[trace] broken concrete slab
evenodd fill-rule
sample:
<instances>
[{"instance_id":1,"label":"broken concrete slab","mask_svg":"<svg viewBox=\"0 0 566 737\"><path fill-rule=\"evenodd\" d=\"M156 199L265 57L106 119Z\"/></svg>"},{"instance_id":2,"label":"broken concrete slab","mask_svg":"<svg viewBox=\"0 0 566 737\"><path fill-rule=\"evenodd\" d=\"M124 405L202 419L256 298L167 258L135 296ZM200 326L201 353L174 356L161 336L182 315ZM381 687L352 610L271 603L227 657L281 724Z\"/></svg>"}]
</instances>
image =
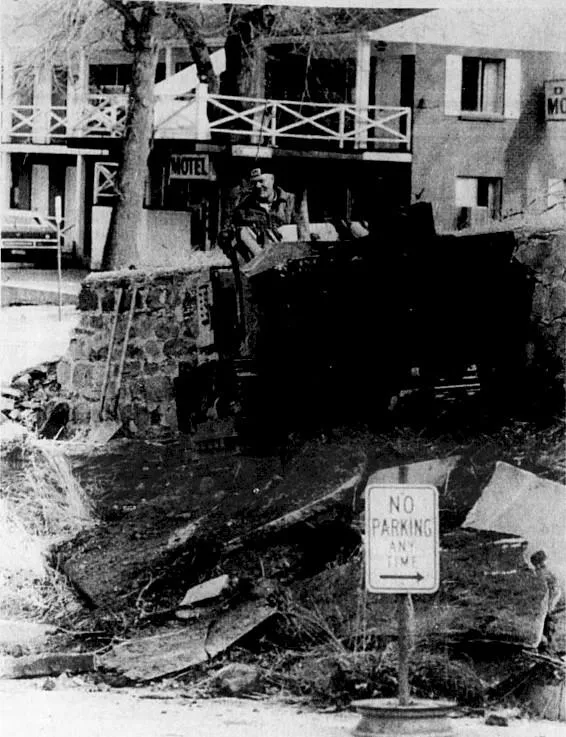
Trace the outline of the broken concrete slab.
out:
<instances>
[{"instance_id":1,"label":"broken concrete slab","mask_svg":"<svg viewBox=\"0 0 566 737\"><path fill-rule=\"evenodd\" d=\"M89 672L95 670L95 653L48 653L34 656L12 657L7 656L0 659L0 678L11 679L19 679L58 675L63 673L74 674Z\"/></svg>"},{"instance_id":2,"label":"broken concrete slab","mask_svg":"<svg viewBox=\"0 0 566 737\"><path fill-rule=\"evenodd\" d=\"M32 622L2 619L0 622L0 648L12 647L18 645L22 647L33 647L44 644L50 635L54 634L57 630L56 626Z\"/></svg>"},{"instance_id":3,"label":"broken concrete slab","mask_svg":"<svg viewBox=\"0 0 566 737\"><path fill-rule=\"evenodd\" d=\"M179 604L180 608L185 607L189 607L218 598L229 588L230 582L230 578L228 574L223 574L203 582L191 588L186 592L185 596Z\"/></svg>"},{"instance_id":4,"label":"broken concrete slab","mask_svg":"<svg viewBox=\"0 0 566 737\"><path fill-rule=\"evenodd\" d=\"M117 671L132 680L147 681L177 673L208 660L208 654L205 648L205 643L211 620L210 618L195 621L189 626L148 637L133 639L114 646L109 653L101 656L99 663L101 668Z\"/></svg>"},{"instance_id":5,"label":"broken concrete slab","mask_svg":"<svg viewBox=\"0 0 566 737\"><path fill-rule=\"evenodd\" d=\"M548 559L548 567L566 581L566 486L540 477L504 462L497 462L494 474L464 521L463 527L504 532L524 537L528 541L527 556L540 549L546 552Z\"/></svg>"},{"instance_id":6,"label":"broken concrete slab","mask_svg":"<svg viewBox=\"0 0 566 737\"><path fill-rule=\"evenodd\" d=\"M100 658L99 663L102 668L118 671L131 680L148 681L181 672L193 666L203 663L228 648L274 614L277 610L258 602L247 602L234 609L224 612L215 620L212 613L182 628L171 631L129 641L114 646L110 652Z\"/></svg>"},{"instance_id":7,"label":"broken concrete slab","mask_svg":"<svg viewBox=\"0 0 566 737\"><path fill-rule=\"evenodd\" d=\"M227 611L212 624L206 640L206 650L211 658L226 650L247 634L276 614L277 609L260 602L250 601L241 604L235 608Z\"/></svg>"},{"instance_id":8,"label":"broken concrete slab","mask_svg":"<svg viewBox=\"0 0 566 737\"><path fill-rule=\"evenodd\" d=\"M112 439L122 427L122 423L115 420L104 420L90 427L83 441L90 445L104 445Z\"/></svg>"},{"instance_id":9,"label":"broken concrete slab","mask_svg":"<svg viewBox=\"0 0 566 737\"><path fill-rule=\"evenodd\" d=\"M539 645L546 608L546 588L523 560L524 541L510 542L508 535L472 530L457 530L441 538L440 567L442 572L439 591L435 595L414 597L416 635L420 638L453 638L457 641L492 640L532 647ZM290 587L292 602L296 602L299 622L304 615L310 632L319 620L324 627L330 627L337 638L347 640L354 637L359 628L360 592L363 588L363 562L360 556L345 565L328 569L314 577ZM395 637L397 633L395 596L373 595L368 597L365 609L366 638Z\"/></svg>"},{"instance_id":10,"label":"broken concrete slab","mask_svg":"<svg viewBox=\"0 0 566 737\"><path fill-rule=\"evenodd\" d=\"M443 486L450 474L456 467L461 460L461 456L452 456L442 459L432 459L378 470L369 477L368 484L429 484L438 487Z\"/></svg>"}]
</instances>

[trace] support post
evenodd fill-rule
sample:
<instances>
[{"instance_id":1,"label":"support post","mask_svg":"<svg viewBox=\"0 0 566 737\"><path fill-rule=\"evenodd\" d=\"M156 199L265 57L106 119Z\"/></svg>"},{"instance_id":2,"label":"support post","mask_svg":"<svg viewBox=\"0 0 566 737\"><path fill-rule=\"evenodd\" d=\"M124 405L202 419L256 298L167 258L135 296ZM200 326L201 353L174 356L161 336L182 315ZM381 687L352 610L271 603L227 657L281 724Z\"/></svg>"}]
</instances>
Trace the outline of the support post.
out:
<instances>
[{"instance_id":1,"label":"support post","mask_svg":"<svg viewBox=\"0 0 566 737\"><path fill-rule=\"evenodd\" d=\"M207 113L208 84L204 83L198 83L196 89L195 104L196 102L196 123L195 138L198 140L210 140L210 131Z\"/></svg>"},{"instance_id":2,"label":"support post","mask_svg":"<svg viewBox=\"0 0 566 737\"><path fill-rule=\"evenodd\" d=\"M165 78L167 79L175 74L174 68L173 49L170 44L166 45L164 50L165 64Z\"/></svg>"},{"instance_id":3,"label":"support post","mask_svg":"<svg viewBox=\"0 0 566 737\"><path fill-rule=\"evenodd\" d=\"M58 305L58 317L60 323L62 319L62 251L62 235L61 231L62 221L62 201L61 196L55 196L55 216L57 232L57 261Z\"/></svg>"},{"instance_id":4,"label":"support post","mask_svg":"<svg viewBox=\"0 0 566 737\"><path fill-rule=\"evenodd\" d=\"M3 152L0 155L0 208L3 210L8 210L11 205L12 179L11 157L11 153Z\"/></svg>"},{"instance_id":5,"label":"support post","mask_svg":"<svg viewBox=\"0 0 566 737\"><path fill-rule=\"evenodd\" d=\"M356 71L355 104L356 113L355 118L355 126L361 128L355 135L355 144L356 148L367 148L368 136L367 121L369 118L369 97L371 50L371 42L366 34L361 34L357 36L356 55Z\"/></svg>"},{"instance_id":6,"label":"support post","mask_svg":"<svg viewBox=\"0 0 566 737\"><path fill-rule=\"evenodd\" d=\"M0 51L1 77L2 89L1 130L1 142L6 143L10 141L10 136L12 124L12 108L14 104L14 70L12 60L9 55L7 49L3 48Z\"/></svg>"},{"instance_id":7,"label":"support post","mask_svg":"<svg viewBox=\"0 0 566 737\"><path fill-rule=\"evenodd\" d=\"M34 92L33 96L34 104L34 114L32 128L32 143L49 143L50 136L49 134L51 111L51 101L52 69L50 65L45 64L34 69Z\"/></svg>"},{"instance_id":8,"label":"support post","mask_svg":"<svg viewBox=\"0 0 566 737\"><path fill-rule=\"evenodd\" d=\"M85 200L86 186L85 157L81 154L77 154L76 161L75 201L75 239L77 246L77 251L80 255L81 261L85 256L85 242L86 238L85 225L85 212L86 204Z\"/></svg>"}]
</instances>

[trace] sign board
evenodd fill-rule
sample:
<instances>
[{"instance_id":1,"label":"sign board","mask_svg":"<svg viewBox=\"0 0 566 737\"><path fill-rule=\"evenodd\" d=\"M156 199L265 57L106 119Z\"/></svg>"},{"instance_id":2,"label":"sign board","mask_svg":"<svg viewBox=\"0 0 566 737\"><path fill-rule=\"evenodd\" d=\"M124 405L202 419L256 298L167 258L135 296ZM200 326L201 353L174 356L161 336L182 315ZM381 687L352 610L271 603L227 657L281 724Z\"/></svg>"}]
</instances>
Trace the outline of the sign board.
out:
<instances>
[{"instance_id":1,"label":"sign board","mask_svg":"<svg viewBox=\"0 0 566 737\"><path fill-rule=\"evenodd\" d=\"M209 180L214 178L209 157L207 154L171 154L169 162L169 180Z\"/></svg>"},{"instance_id":2,"label":"sign board","mask_svg":"<svg viewBox=\"0 0 566 737\"><path fill-rule=\"evenodd\" d=\"M545 81L545 118L547 121L552 120L566 120L566 79L562 80Z\"/></svg>"},{"instance_id":3,"label":"sign board","mask_svg":"<svg viewBox=\"0 0 566 737\"><path fill-rule=\"evenodd\" d=\"M433 593L438 590L439 576L438 490L431 485L393 485L369 485L366 489L366 587L369 592L382 594L413 593Z\"/></svg>"}]
</instances>

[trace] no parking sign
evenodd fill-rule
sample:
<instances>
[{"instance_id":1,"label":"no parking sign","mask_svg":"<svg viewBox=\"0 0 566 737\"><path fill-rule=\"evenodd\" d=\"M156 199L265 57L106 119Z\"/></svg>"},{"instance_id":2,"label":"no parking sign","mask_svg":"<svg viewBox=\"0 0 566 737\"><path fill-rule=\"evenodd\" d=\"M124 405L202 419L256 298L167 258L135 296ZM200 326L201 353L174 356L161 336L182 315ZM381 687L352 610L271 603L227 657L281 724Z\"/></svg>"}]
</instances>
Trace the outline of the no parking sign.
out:
<instances>
[{"instance_id":1,"label":"no parking sign","mask_svg":"<svg viewBox=\"0 0 566 737\"><path fill-rule=\"evenodd\" d=\"M366 587L369 592L383 594L434 593L438 590L439 578L438 490L428 485L400 485L369 485L366 490Z\"/></svg>"}]
</instances>

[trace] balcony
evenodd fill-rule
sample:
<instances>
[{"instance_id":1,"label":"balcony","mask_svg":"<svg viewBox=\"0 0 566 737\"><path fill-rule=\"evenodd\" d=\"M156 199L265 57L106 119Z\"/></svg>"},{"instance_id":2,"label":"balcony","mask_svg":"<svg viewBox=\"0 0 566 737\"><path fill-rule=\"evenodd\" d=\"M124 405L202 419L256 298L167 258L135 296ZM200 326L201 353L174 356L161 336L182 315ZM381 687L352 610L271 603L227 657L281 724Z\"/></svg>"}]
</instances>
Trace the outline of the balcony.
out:
<instances>
[{"instance_id":1,"label":"balcony","mask_svg":"<svg viewBox=\"0 0 566 737\"><path fill-rule=\"evenodd\" d=\"M368 106L362 107L347 103L317 103L208 94L202 84L194 91L181 95L161 95L156 98L154 113L154 137L164 139L182 139L218 142L227 141L244 145L348 151L352 149L374 151L409 152L411 147L411 111L409 107ZM127 95L97 95L88 95L84 104L43 110L30 106L3 106L2 111L2 143L62 143L67 138L118 138L123 135L128 101Z\"/></svg>"}]
</instances>

